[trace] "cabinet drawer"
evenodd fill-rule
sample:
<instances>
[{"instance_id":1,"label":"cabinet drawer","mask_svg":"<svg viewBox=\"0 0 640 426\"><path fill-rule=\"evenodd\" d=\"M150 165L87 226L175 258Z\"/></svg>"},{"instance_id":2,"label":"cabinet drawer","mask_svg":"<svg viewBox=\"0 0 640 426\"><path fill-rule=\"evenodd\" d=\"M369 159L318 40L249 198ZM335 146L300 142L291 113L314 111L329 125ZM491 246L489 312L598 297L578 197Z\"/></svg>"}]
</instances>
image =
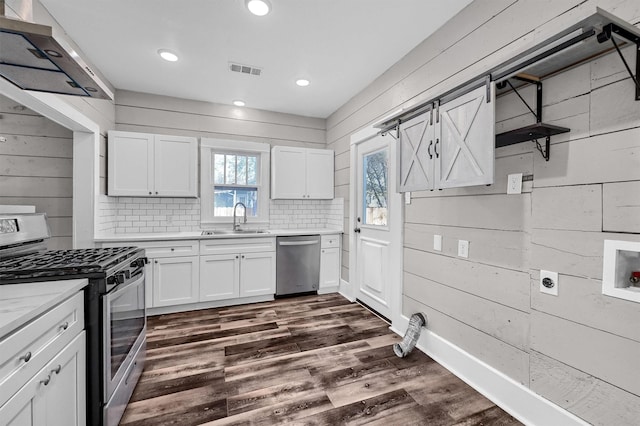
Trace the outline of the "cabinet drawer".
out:
<instances>
[{"instance_id":1,"label":"cabinet drawer","mask_svg":"<svg viewBox=\"0 0 640 426\"><path fill-rule=\"evenodd\" d=\"M0 341L0 407L12 395L16 393L32 376L42 368L76 336L81 333L84 328L84 292L80 292L50 310L17 331Z\"/></svg>"},{"instance_id":2,"label":"cabinet drawer","mask_svg":"<svg viewBox=\"0 0 640 426\"><path fill-rule=\"evenodd\" d=\"M340 245L340 236L338 235L322 235L321 238L321 247L324 248L328 248L339 247Z\"/></svg>"},{"instance_id":3,"label":"cabinet drawer","mask_svg":"<svg viewBox=\"0 0 640 426\"><path fill-rule=\"evenodd\" d=\"M270 252L276 250L276 241L275 237L251 237L247 238L220 239L200 241L200 255L219 254L247 253L262 252Z\"/></svg>"},{"instance_id":4,"label":"cabinet drawer","mask_svg":"<svg viewBox=\"0 0 640 426\"><path fill-rule=\"evenodd\" d=\"M156 258L180 256L187 256L198 255L199 247L197 241L172 241L150 242L140 241L142 242L131 241L133 242L119 243L108 243L103 245L103 247L133 246L143 248L145 249L145 255L149 258Z\"/></svg>"}]
</instances>

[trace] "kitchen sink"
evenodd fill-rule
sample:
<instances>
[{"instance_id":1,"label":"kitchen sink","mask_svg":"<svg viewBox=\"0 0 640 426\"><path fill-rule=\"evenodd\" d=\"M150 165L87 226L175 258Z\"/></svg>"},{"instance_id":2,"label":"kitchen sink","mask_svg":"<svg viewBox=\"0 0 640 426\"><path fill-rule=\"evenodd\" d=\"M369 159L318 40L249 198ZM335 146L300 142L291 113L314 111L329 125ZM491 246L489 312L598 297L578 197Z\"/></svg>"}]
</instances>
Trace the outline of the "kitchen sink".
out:
<instances>
[{"instance_id":1,"label":"kitchen sink","mask_svg":"<svg viewBox=\"0 0 640 426\"><path fill-rule=\"evenodd\" d=\"M202 231L202 236L226 235L233 235L254 234L267 234L270 232L267 230L253 230L247 229L245 230L210 230Z\"/></svg>"}]
</instances>

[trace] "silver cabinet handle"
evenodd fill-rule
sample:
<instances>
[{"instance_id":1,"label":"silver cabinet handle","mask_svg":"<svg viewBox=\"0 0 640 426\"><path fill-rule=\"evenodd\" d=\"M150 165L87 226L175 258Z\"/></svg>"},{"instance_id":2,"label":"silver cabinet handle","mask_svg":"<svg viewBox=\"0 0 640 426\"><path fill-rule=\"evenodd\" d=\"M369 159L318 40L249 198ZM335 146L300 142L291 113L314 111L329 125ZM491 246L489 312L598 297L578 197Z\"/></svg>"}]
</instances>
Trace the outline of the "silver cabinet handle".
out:
<instances>
[{"instance_id":1,"label":"silver cabinet handle","mask_svg":"<svg viewBox=\"0 0 640 426\"><path fill-rule=\"evenodd\" d=\"M61 369L61 365L57 365L57 367L51 370L52 375L54 372L56 375L60 373Z\"/></svg>"},{"instance_id":2,"label":"silver cabinet handle","mask_svg":"<svg viewBox=\"0 0 640 426\"><path fill-rule=\"evenodd\" d=\"M59 328L63 330L63 331L68 329L69 325L69 323L68 322L64 322Z\"/></svg>"},{"instance_id":3,"label":"silver cabinet handle","mask_svg":"<svg viewBox=\"0 0 640 426\"><path fill-rule=\"evenodd\" d=\"M19 358L19 360L24 360L25 363L29 362L32 356L32 353L29 351L24 355Z\"/></svg>"},{"instance_id":4,"label":"silver cabinet handle","mask_svg":"<svg viewBox=\"0 0 640 426\"><path fill-rule=\"evenodd\" d=\"M46 386L50 383L51 377L50 375L46 375L48 376L43 380L40 381L40 383L44 385L45 386Z\"/></svg>"}]
</instances>

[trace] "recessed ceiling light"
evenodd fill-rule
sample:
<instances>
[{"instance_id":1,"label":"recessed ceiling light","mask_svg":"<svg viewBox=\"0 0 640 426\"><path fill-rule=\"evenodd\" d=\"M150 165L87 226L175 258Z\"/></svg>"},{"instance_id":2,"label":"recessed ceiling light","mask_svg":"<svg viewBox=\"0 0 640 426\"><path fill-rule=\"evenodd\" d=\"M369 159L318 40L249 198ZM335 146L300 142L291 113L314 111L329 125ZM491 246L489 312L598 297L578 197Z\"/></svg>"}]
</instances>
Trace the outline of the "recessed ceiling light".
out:
<instances>
[{"instance_id":1,"label":"recessed ceiling light","mask_svg":"<svg viewBox=\"0 0 640 426\"><path fill-rule=\"evenodd\" d=\"M249 11L255 15L259 16L263 16L268 14L271 9L271 3L267 0L245 0L245 4Z\"/></svg>"},{"instance_id":2,"label":"recessed ceiling light","mask_svg":"<svg viewBox=\"0 0 640 426\"><path fill-rule=\"evenodd\" d=\"M310 83L310 81L306 79L299 79L295 81L298 86L304 87L308 86Z\"/></svg>"},{"instance_id":3,"label":"recessed ceiling light","mask_svg":"<svg viewBox=\"0 0 640 426\"><path fill-rule=\"evenodd\" d=\"M245 102L241 100L234 100L233 103L235 106L241 107L245 106Z\"/></svg>"},{"instance_id":4,"label":"recessed ceiling light","mask_svg":"<svg viewBox=\"0 0 640 426\"><path fill-rule=\"evenodd\" d=\"M164 49L160 49L159 51L158 49L158 54L165 60L170 62L174 62L178 60L178 56L174 53L171 51Z\"/></svg>"}]
</instances>

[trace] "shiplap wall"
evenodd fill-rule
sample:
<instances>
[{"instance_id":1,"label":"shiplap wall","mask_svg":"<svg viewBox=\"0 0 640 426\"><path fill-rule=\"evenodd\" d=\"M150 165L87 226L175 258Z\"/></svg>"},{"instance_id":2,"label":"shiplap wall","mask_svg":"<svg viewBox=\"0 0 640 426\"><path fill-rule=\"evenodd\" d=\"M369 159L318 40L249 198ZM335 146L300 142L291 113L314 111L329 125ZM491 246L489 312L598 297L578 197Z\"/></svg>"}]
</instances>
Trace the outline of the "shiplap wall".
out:
<instances>
[{"instance_id":1,"label":"shiplap wall","mask_svg":"<svg viewBox=\"0 0 640 426\"><path fill-rule=\"evenodd\" d=\"M0 95L0 136L7 138L6 142L0 142L0 204L15 205L35 205L37 212L48 213L48 221L52 235L48 245L50 249L71 248L72 216L72 163L73 149L72 132L6 97Z\"/></svg>"},{"instance_id":2,"label":"shiplap wall","mask_svg":"<svg viewBox=\"0 0 640 426\"><path fill-rule=\"evenodd\" d=\"M572 128L571 133L552 138L551 160L546 163L530 142L496 150L496 180L494 186L412 193L412 205L405 206L403 314L424 311L429 315L429 329L546 398L596 425L637 425L640 414L640 369L636 368L640 347L640 304L601 295L603 239L640 240L640 102L633 101L634 87L619 58L611 53L544 81L544 121ZM336 195L345 197L345 221L349 207L349 135L404 106L409 106L451 88L539 42L595 11L596 5L636 25L640 22L640 1L615 1L477 0L327 119L327 147L336 151ZM513 94L497 99L497 133L534 122L532 116ZM559 297L542 294L538 288L540 268L560 272ZM506 179L509 172L535 176L532 182L525 182L522 195L506 195ZM457 258L457 240L470 240L469 259ZM348 280L349 239L345 237L342 278ZM433 251L433 234L443 235L443 252ZM636 63L633 49L623 50L631 64ZM532 103L536 102L531 88L522 93Z\"/></svg>"},{"instance_id":3,"label":"shiplap wall","mask_svg":"<svg viewBox=\"0 0 640 426\"><path fill-rule=\"evenodd\" d=\"M325 119L313 118L247 108L239 108L231 106L121 90L116 93L116 122L115 129L125 131L225 139L268 143L272 145L301 146L311 148L326 148ZM101 169L100 174L102 195L106 193L106 141L103 141L101 152ZM117 210L118 197L101 196L99 208L108 212ZM101 228L102 232L115 232L118 227L117 223L109 221L114 224ZM126 197L134 204L144 204L146 198ZM284 222L272 226L284 225Z\"/></svg>"}]
</instances>

